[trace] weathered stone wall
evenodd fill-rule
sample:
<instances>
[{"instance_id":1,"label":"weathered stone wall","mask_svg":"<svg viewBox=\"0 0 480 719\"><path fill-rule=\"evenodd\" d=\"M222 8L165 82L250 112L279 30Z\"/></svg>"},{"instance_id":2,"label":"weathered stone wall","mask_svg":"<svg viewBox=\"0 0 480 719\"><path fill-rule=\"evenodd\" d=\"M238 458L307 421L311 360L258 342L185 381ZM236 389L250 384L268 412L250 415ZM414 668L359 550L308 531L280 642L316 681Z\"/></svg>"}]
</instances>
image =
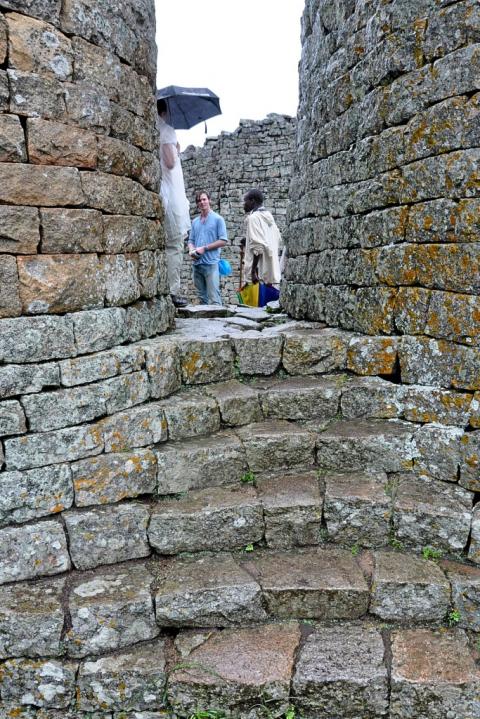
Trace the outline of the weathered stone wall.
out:
<instances>
[{"instance_id":1,"label":"weathered stone wall","mask_svg":"<svg viewBox=\"0 0 480 719\"><path fill-rule=\"evenodd\" d=\"M289 185L292 173L296 123L295 118L277 114L270 114L263 121L241 120L240 125L233 133L222 133L219 137L207 139L203 148L188 147L182 155L182 159L187 195L191 204L192 217L196 215L195 192L204 188L211 193L212 208L223 216L226 222L230 243L221 253L232 265L232 275L221 279L223 301L229 302L235 301L240 277L240 240L245 236L244 225L243 197L246 191L257 186L265 193L265 205L271 210L282 233L285 229ZM191 262L186 254L184 260L182 275L183 292L190 299L195 301L196 293L191 280Z\"/></svg>"},{"instance_id":2,"label":"weathered stone wall","mask_svg":"<svg viewBox=\"0 0 480 719\"><path fill-rule=\"evenodd\" d=\"M109 2L86 0L48 1L1 0L0 15L0 318L20 318L1 321L1 361L19 363L75 356L164 330L171 321L166 295L163 253L162 210L158 195L160 174L155 126L156 112L154 94L156 59L154 8L152 0ZM34 337L41 326L43 350Z\"/></svg>"},{"instance_id":3,"label":"weathered stone wall","mask_svg":"<svg viewBox=\"0 0 480 719\"><path fill-rule=\"evenodd\" d=\"M329 325L372 335L391 335L398 352L400 381L453 388L471 392L480 389L480 266L480 165L480 6L478 1L402 0L363 2L348 0L308 0L303 18L298 142L289 216L287 280L283 288L282 303L293 316L325 321Z\"/></svg>"}]
</instances>

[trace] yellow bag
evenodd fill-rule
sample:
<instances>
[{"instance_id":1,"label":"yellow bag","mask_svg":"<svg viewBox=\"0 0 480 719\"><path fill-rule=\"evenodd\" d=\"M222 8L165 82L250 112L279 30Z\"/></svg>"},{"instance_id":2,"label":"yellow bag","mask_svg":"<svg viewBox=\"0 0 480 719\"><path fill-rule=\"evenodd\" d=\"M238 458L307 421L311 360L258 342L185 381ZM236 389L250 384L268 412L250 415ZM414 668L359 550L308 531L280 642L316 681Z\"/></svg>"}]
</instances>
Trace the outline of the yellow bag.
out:
<instances>
[{"instance_id":1,"label":"yellow bag","mask_svg":"<svg viewBox=\"0 0 480 719\"><path fill-rule=\"evenodd\" d=\"M258 307L259 299L259 290L260 284L256 283L254 284L249 284L245 285L243 289L238 291L237 294L238 301L242 304L254 307Z\"/></svg>"}]
</instances>

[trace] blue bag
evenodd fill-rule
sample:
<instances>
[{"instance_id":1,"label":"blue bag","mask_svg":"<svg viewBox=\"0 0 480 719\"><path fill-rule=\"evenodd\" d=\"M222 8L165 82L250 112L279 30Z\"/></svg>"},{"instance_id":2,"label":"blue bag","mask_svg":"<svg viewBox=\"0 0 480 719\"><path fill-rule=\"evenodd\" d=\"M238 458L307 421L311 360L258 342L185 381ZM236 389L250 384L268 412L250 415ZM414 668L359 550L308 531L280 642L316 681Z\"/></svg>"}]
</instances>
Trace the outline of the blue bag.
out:
<instances>
[{"instance_id":1,"label":"blue bag","mask_svg":"<svg viewBox=\"0 0 480 719\"><path fill-rule=\"evenodd\" d=\"M225 259L221 259L220 258L218 268L219 266L219 274L222 275L227 276L232 274L232 269L230 263Z\"/></svg>"}]
</instances>

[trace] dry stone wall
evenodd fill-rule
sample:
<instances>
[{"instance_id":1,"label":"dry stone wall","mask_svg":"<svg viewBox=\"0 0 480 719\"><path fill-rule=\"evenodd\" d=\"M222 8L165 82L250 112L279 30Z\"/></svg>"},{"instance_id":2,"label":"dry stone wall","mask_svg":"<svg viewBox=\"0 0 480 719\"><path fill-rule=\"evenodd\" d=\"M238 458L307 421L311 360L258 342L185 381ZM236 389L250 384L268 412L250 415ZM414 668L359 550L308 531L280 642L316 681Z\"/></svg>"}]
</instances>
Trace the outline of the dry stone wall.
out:
<instances>
[{"instance_id":1,"label":"dry stone wall","mask_svg":"<svg viewBox=\"0 0 480 719\"><path fill-rule=\"evenodd\" d=\"M158 156L154 91L156 60L154 8L151 0L106 2L88 0L44 1L2 0L0 7L0 307L1 361L19 363L64 358L99 350L165 330L171 322L171 310L165 298L167 293L163 253L162 209L158 194L160 175Z\"/></svg>"},{"instance_id":2,"label":"dry stone wall","mask_svg":"<svg viewBox=\"0 0 480 719\"><path fill-rule=\"evenodd\" d=\"M401 382L452 387L472 393L480 389L480 297L480 173L480 6L477 0L394 0L388 1L308 0L303 18L303 45L297 155L290 196L287 280L283 288L283 304L292 316L324 321L329 325L366 334L390 336L398 354Z\"/></svg>"},{"instance_id":3,"label":"dry stone wall","mask_svg":"<svg viewBox=\"0 0 480 719\"><path fill-rule=\"evenodd\" d=\"M182 159L186 190L191 204L192 217L196 215L195 192L204 188L211 193L213 209L221 214L226 222L230 243L222 252L222 256L231 262L232 276L221 278L223 302L235 302L240 276L240 241L245 236L244 223L243 196L250 188L259 187L265 193L265 204L273 213L281 232L285 232L289 185L291 180L295 139L296 119L285 115L271 114L261 121L241 120L239 127L232 133L222 133L219 137L208 138L203 148L188 147L182 155ZM182 273L183 292L192 300L196 301L196 293L191 278L191 260L185 255Z\"/></svg>"}]
</instances>

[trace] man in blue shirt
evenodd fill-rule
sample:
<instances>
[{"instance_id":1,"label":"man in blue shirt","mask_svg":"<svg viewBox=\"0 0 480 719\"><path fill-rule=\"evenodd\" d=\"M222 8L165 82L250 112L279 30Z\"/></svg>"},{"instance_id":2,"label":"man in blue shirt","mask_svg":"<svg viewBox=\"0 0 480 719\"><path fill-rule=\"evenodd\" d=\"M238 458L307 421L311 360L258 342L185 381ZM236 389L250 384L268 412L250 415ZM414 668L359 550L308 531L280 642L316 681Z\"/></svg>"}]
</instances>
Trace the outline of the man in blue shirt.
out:
<instances>
[{"instance_id":1,"label":"man in blue shirt","mask_svg":"<svg viewBox=\"0 0 480 719\"><path fill-rule=\"evenodd\" d=\"M223 304L220 292L220 281L218 264L220 259L220 249L227 244L227 233L224 219L210 208L210 194L203 190L196 194L196 203L201 215L194 219L188 242L189 255L193 261L193 281L198 293L199 298L202 304Z\"/></svg>"}]
</instances>

